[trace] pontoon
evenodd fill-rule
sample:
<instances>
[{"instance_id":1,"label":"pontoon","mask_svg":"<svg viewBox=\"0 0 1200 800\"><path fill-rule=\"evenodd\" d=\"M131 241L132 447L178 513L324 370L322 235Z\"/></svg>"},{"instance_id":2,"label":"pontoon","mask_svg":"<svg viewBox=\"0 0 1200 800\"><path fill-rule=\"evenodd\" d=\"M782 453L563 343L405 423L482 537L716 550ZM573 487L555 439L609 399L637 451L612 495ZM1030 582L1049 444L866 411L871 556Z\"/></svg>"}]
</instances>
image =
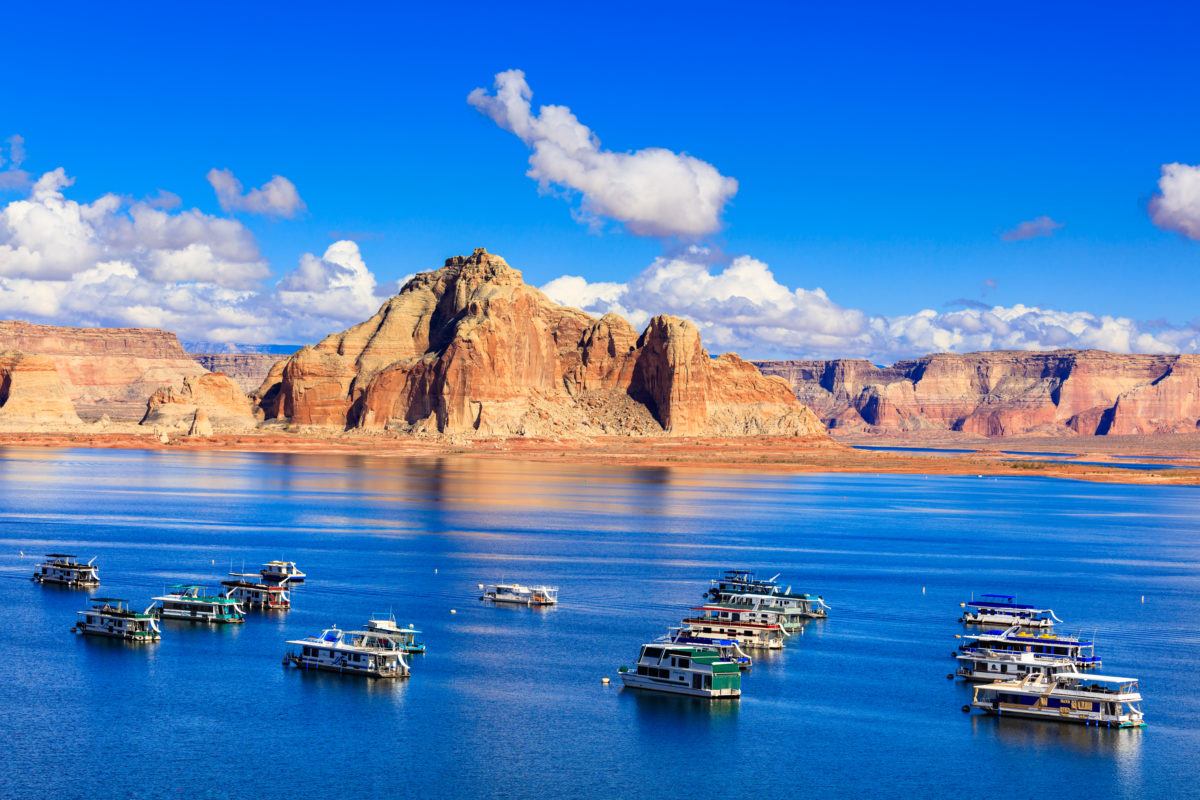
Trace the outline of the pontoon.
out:
<instances>
[{"instance_id":1,"label":"pontoon","mask_svg":"<svg viewBox=\"0 0 1200 800\"><path fill-rule=\"evenodd\" d=\"M100 585L98 569L94 564L95 556L85 564L79 563L73 554L52 553L45 556L46 560L37 567L32 577L35 582L62 585L77 588L92 588Z\"/></svg>"},{"instance_id":2,"label":"pontoon","mask_svg":"<svg viewBox=\"0 0 1200 800\"><path fill-rule=\"evenodd\" d=\"M959 622L964 624L1002 626L1006 627L1017 625L1022 627L1047 628L1062 622L1054 613L1052 609L1043 609L1031 605L1015 603L1015 595L984 594L977 600L973 599L960 605L964 610Z\"/></svg>"},{"instance_id":3,"label":"pontoon","mask_svg":"<svg viewBox=\"0 0 1200 800\"><path fill-rule=\"evenodd\" d=\"M651 643L642 646L635 668L621 667L619 673L625 686L634 689L686 695L710 699L735 699L741 696L741 677L739 666L734 662L723 660L714 648L705 646L666 645L659 643Z\"/></svg>"},{"instance_id":4,"label":"pontoon","mask_svg":"<svg viewBox=\"0 0 1200 800\"><path fill-rule=\"evenodd\" d=\"M323 631L321 635L286 642L294 647L284 656L284 665L290 664L300 669L327 671L378 678L403 678L409 676L409 666L399 645L388 636L368 631L343 631L335 627Z\"/></svg>"},{"instance_id":5,"label":"pontoon","mask_svg":"<svg viewBox=\"0 0 1200 800\"><path fill-rule=\"evenodd\" d=\"M1034 675L1020 681L1000 681L975 686L972 706L990 714L1044 719L1108 727L1141 727L1145 725L1137 679L1078 673L1060 672L1055 674Z\"/></svg>"},{"instance_id":6,"label":"pontoon","mask_svg":"<svg viewBox=\"0 0 1200 800\"><path fill-rule=\"evenodd\" d=\"M224 624L244 623L244 612L238 601L228 596L211 594L205 585L179 585L172 588L164 595L152 599L159 604L155 612L161 619L165 619Z\"/></svg>"},{"instance_id":7,"label":"pontoon","mask_svg":"<svg viewBox=\"0 0 1200 800\"><path fill-rule=\"evenodd\" d=\"M152 607L143 612L133 612L125 600L117 598L92 598L93 607L89 610L77 612L78 620L72 630L80 634L110 637L136 643L157 642L160 638L160 630L154 615L150 613Z\"/></svg>"}]
</instances>

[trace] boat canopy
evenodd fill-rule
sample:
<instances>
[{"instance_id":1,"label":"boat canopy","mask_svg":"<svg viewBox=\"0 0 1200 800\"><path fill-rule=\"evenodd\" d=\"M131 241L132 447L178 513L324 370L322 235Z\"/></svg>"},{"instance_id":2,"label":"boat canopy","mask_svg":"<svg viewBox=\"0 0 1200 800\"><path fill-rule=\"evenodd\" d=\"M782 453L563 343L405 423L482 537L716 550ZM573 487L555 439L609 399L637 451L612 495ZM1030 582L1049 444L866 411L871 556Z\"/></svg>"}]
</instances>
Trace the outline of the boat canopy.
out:
<instances>
[{"instance_id":1,"label":"boat canopy","mask_svg":"<svg viewBox=\"0 0 1200 800\"><path fill-rule=\"evenodd\" d=\"M77 557L73 554L53 553L44 555L46 558L65 559L73 559Z\"/></svg>"}]
</instances>

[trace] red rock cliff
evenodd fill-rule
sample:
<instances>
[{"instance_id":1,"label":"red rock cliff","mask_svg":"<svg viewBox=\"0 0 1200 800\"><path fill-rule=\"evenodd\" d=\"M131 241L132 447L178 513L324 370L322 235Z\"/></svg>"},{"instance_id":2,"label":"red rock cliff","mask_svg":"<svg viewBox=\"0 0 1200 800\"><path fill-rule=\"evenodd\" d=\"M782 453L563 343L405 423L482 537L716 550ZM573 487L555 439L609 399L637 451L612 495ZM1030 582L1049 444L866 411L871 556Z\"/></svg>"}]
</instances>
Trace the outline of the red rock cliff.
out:
<instances>
[{"instance_id":1,"label":"red rock cliff","mask_svg":"<svg viewBox=\"0 0 1200 800\"><path fill-rule=\"evenodd\" d=\"M609 314L598 320L581 311L553 303L499 257L478 248L472 256L449 258L442 269L417 275L369 320L303 349L273 368L257 394L267 419L287 419L296 424L498 436L570 436L597 433L700 435L741 435L752 434L823 435L823 425L793 395L785 381L766 377L735 355L710 358L692 324L670 317L656 317L639 337L623 318Z\"/></svg>"}]
</instances>

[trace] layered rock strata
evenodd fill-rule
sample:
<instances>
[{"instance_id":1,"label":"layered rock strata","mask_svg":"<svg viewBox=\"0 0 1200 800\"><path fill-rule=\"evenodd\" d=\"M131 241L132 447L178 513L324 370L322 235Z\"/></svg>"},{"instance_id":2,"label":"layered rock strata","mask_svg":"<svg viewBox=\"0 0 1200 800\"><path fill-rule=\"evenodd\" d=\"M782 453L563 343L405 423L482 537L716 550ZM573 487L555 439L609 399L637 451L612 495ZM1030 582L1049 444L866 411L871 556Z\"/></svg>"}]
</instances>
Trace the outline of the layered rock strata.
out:
<instances>
[{"instance_id":1,"label":"layered rock strata","mask_svg":"<svg viewBox=\"0 0 1200 800\"><path fill-rule=\"evenodd\" d=\"M0 425L6 428L37 429L80 425L81 421L67 392L54 362L47 357L11 352L0 352Z\"/></svg>"},{"instance_id":2,"label":"layered rock strata","mask_svg":"<svg viewBox=\"0 0 1200 800\"><path fill-rule=\"evenodd\" d=\"M195 435L211 435L214 430L230 431L245 430L255 427L259 421L253 404L232 378L219 373L207 373L202 375L185 378L181 387L161 387L150 396L141 424L157 428L186 430Z\"/></svg>"},{"instance_id":3,"label":"layered rock strata","mask_svg":"<svg viewBox=\"0 0 1200 800\"><path fill-rule=\"evenodd\" d=\"M937 354L880 367L860 359L755 362L762 372L788 379L798 399L812 407L830 429L885 432L947 430L986 436L1083 434L1106 435L1196 432L1200 427L1200 355L1124 355L1098 351L1061 350L1046 352L1002 351L962 354Z\"/></svg>"},{"instance_id":4,"label":"layered rock strata","mask_svg":"<svg viewBox=\"0 0 1200 800\"><path fill-rule=\"evenodd\" d=\"M731 353L713 360L701 345L699 331L690 322L666 316L655 317L640 335L622 318L612 314L596 319L579 310L560 306L532 287L501 258L478 248L471 256L449 258L443 268L415 276L369 320L302 349L272 369L256 394L266 417L303 425L486 436L578 436L593 433L712 436L761 434L823 436L822 423L794 397L786 381L761 375L754 367Z\"/></svg>"}]
</instances>

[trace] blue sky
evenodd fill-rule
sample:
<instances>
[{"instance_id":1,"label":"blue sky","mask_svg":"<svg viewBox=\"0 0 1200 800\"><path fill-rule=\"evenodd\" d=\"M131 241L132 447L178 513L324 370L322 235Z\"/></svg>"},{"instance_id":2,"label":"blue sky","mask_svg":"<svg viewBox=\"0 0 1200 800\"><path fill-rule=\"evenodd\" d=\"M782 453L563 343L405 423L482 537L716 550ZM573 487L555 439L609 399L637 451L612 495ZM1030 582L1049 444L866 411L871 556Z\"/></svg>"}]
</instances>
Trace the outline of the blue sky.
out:
<instances>
[{"instance_id":1,"label":"blue sky","mask_svg":"<svg viewBox=\"0 0 1200 800\"><path fill-rule=\"evenodd\" d=\"M234 218L249 231L270 274L261 281L263 297L309 253L319 258L336 239L353 239L382 296L402 277L484 244L542 286L564 274L631 287L588 309L615 308L634 317L665 310L700 316L714 343L761 355L841 354L835 333L808 336L802 322L758 334L743 322L723 327L730 289L706 305L636 288L645 270L672 258L701 262L716 276L740 255L768 266L773 280L789 290L822 288L833 307L859 313L868 337L848 335L843 354L890 358L942 341L878 331L925 308L940 313L971 306L1025 306L1131 319L1142 333L1169 322L1186 332L1161 343L1168 349L1195 349L1200 242L1154 224L1148 211L1164 163L1200 164L1200 83L1193 51L1198 12L1182 5L965 4L799 6L609 4L601 6L457 7L447 13L391 6L336 9L314 4L112 10L82 5L48 14L28 5L6 11L10 35L0 56L5 88L0 110L0 137L23 136L30 179L61 166L76 182L62 194L83 204L109 193L137 199L166 189L208 216ZM511 68L522 70L538 105L563 104L613 152L656 147L688 154L738 182L715 230L696 237L636 235L618 220L579 223L580 196L560 186L545 194L527 175L530 147L465 102L468 92ZM296 187L306 209L284 220L221 208L205 174L227 168L250 190L281 174ZM1002 233L1045 214L1061 225L1048 236L1005 242ZM309 336L334 316L306 326L295 306L280 337ZM1060 341L1035 335L987 342L1023 346ZM79 311L50 305L26 318L77 316ZM266 333L225 324L214 331L262 339ZM964 334L946 346L958 350L983 341ZM209 331L163 315L193 337ZM24 190L0 192L0 204L22 199ZM23 316L15 299L2 307L4 316Z\"/></svg>"}]
</instances>

